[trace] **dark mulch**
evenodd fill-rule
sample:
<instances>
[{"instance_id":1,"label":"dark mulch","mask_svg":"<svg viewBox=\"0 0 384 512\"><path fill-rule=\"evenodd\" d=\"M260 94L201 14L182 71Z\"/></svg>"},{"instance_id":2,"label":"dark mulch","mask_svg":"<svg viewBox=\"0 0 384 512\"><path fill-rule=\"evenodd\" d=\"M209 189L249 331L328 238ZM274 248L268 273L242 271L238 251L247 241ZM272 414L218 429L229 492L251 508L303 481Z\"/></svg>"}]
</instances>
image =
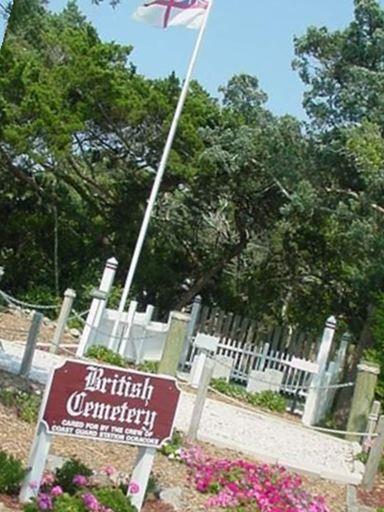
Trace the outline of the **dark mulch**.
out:
<instances>
[{"instance_id":1,"label":"dark mulch","mask_svg":"<svg viewBox=\"0 0 384 512\"><path fill-rule=\"evenodd\" d=\"M380 474L376 479L375 484L373 490L369 492L364 490L360 488L358 490L358 496L359 502L366 506L375 508L384 507L384 474Z\"/></svg>"}]
</instances>

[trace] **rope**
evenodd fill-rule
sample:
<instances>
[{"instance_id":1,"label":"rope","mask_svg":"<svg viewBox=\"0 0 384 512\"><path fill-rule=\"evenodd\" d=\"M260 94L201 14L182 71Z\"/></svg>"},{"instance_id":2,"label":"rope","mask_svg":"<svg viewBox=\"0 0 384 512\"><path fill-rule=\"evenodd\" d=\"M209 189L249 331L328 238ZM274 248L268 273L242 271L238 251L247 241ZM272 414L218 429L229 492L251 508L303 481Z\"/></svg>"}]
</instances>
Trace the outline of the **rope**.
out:
<instances>
[{"instance_id":1,"label":"rope","mask_svg":"<svg viewBox=\"0 0 384 512\"><path fill-rule=\"evenodd\" d=\"M6 293L5 292L0 290L0 295L8 304L19 307L24 307L29 309L48 310L54 310L59 308L59 306L57 305L43 305L33 304L22 301L19 300Z\"/></svg>"},{"instance_id":2,"label":"rope","mask_svg":"<svg viewBox=\"0 0 384 512\"><path fill-rule=\"evenodd\" d=\"M89 309L83 312L79 313L78 314L75 310L71 310L74 312L73 313L68 319L68 321L76 319L80 320L82 323L86 323L83 317L89 314Z\"/></svg>"},{"instance_id":3,"label":"rope","mask_svg":"<svg viewBox=\"0 0 384 512\"><path fill-rule=\"evenodd\" d=\"M312 427L305 427L311 430L327 433L336 434L346 434L355 436L376 438L380 435L378 433L360 432L351 432L343 430L336 430L327 428L310 426ZM238 405L240 405L242 409L252 412L255 412L255 409L259 409L256 407L252 408L243 402L233 397L224 394L213 388L210 386L207 388L212 392Z\"/></svg>"},{"instance_id":4,"label":"rope","mask_svg":"<svg viewBox=\"0 0 384 512\"><path fill-rule=\"evenodd\" d=\"M343 430L335 430L322 427L318 427L312 426L307 428L321 432L329 432L335 434L346 434L355 436L368 437L378 437L379 435L378 433L360 432L351 432Z\"/></svg>"}]
</instances>

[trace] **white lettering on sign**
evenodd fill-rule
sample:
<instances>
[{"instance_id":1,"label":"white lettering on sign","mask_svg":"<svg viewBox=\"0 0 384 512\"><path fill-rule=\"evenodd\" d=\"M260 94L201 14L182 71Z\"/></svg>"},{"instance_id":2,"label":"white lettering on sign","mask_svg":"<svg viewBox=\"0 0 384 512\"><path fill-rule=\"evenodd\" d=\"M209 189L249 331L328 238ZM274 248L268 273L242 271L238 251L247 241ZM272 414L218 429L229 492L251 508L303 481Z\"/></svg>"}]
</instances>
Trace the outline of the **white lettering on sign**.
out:
<instances>
[{"instance_id":1,"label":"white lettering on sign","mask_svg":"<svg viewBox=\"0 0 384 512\"><path fill-rule=\"evenodd\" d=\"M70 395L66 405L66 409L68 414L73 417L81 416L87 418L108 421L116 421L120 423L125 423L138 425L142 425L145 430L152 432L157 415L157 412L138 408L130 408L128 402L124 402L123 404L114 406L109 404L88 400L87 399L88 394L85 392L76 392Z\"/></svg>"},{"instance_id":2,"label":"white lettering on sign","mask_svg":"<svg viewBox=\"0 0 384 512\"><path fill-rule=\"evenodd\" d=\"M85 391L107 393L113 396L128 398L136 398L145 401L145 405L147 406L153 395L154 388L150 383L150 377L146 378L143 383L132 383L132 377L123 375L123 376L116 375L112 378L104 377L104 369L90 366L87 369L88 373L85 379Z\"/></svg>"}]
</instances>

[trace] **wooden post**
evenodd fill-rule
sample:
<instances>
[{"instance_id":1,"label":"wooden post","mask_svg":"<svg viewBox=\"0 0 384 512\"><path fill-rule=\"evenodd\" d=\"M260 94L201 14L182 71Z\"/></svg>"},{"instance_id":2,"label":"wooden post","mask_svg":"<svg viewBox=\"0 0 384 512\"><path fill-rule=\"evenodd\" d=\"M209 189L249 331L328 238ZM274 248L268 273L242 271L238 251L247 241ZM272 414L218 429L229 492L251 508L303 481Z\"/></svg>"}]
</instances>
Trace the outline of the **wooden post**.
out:
<instances>
[{"instance_id":1,"label":"wooden post","mask_svg":"<svg viewBox=\"0 0 384 512\"><path fill-rule=\"evenodd\" d=\"M94 339L100 322L106 306L106 302L112 286L118 263L114 257L107 260L99 288L99 289L94 292L92 302L77 350L76 355L78 357L83 357L87 347Z\"/></svg>"},{"instance_id":2,"label":"wooden post","mask_svg":"<svg viewBox=\"0 0 384 512\"><path fill-rule=\"evenodd\" d=\"M179 312L171 312L169 319L169 327L161 360L159 366L158 373L175 376L177 371L187 328L190 316Z\"/></svg>"},{"instance_id":3,"label":"wooden post","mask_svg":"<svg viewBox=\"0 0 384 512\"><path fill-rule=\"evenodd\" d=\"M36 490L33 489L33 484L37 484L39 487L43 475L52 439L52 436L46 432L46 428L44 422L39 422L30 453L27 470L28 472L23 482L19 497L21 503L25 503L27 502L36 495Z\"/></svg>"},{"instance_id":4,"label":"wooden post","mask_svg":"<svg viewBox=\"0 0 384 512\"><path fill-rule=\"evenodd\" d=\"M362 362L357 367L358 371L353 395L351 408L347 425L347 432L364 432L367 427L369 416L374 398L377 381L380 370L379 366L372 363ZM346 434L346 439L350 441L358 441L360 440L358 436Z\"/></svg>"},{"instance_id":5,"label":"wooden post","mask_svg":"<svg viewBox=\"0 0 384 512\"><path fill-rule=\"evenodd\" d=\"M202 415L207 394L209 385L212 378L214 367L214 359L208 357L205 361L205 364L200 382L193 410L192 415L191 421L188 433L188 437L189 441L194 442L196 441L199 427Z\"/></svg>"},{"instance_id":6,"label":"wooden post","mask_svg":"<svg viewBox=\"0 0 384 512\"><path fill-rule=\"evenodd\" d=\"M193 337L199 316L201 308L202 299L200 295L197 295L194 300L192 307L190 321L189 321L183 347L179 364L180 368L184 368L186 364Z\"/></svg>"},{"instance_id":7,"label":"wooden post","mask_svg":"<svg viewBox=\"0 0 384 512\"><path fill-rule=\"evenodd\" d=\"M381 407L380 401L374 401L372 407L371 412L368 418L368 425L367 432L370 435L364 438L363 445L363 451L368 453L370 449L372 440L372 435L374 434L379 419Z\"/></svg>"},{"instance_id":8,"label":"wooden post","mask_svg":"<svg viewBox=\"0 0 384 512\"><path fill-rule=\"evenodd\" d=\"M327 363L333 340L336 328L336 318L332 316L327 319L320 346L316 362L318 366L318 373L313 377L306 401L302 421L304 425L309 426L313 425L318 399L323 390L316 388L321 386L327 367Z\"/></svg>"},{"instance_id":9,"label":"wooden post","mask_svg":"<svg viewBox=\"0 0 384 512\"><path fill-rule=\"evenodd\" d=\"M72 308L73 302L76 297L76 292L71 289L67 289L64 293L64 299L62 304L55 331L54 333L50 350L51 353L56 353L59 347L70 313Z\"/></svg>"},{"instance_id":10,"label":"wooden post","mask_svg":"<svg viewBox=\"0 0 384 512\"><path fill-rule=\"evenodd\" d=\"M26 346L23 357L19 373L20 376L24 377L28 377L29 373L31 369L34 352L36 348L37 340L43 319L43 314L35 311L33 315L32 322L29 331Z\"/></svg>"},{"instance_id":11,"label":"wooden post","mask_svg":"<svg viewBox=\"0 0 384 512\"><path fill-rule=\"evenodd\" d=\"M178 365L187 327L190 317L179 312L171 312L169 319L169 327L162 358L159 365L158 374L162 374L166 375L175 376L177 371ZM131 478L131 484L134 483L139 486L139 492L131 495L128 489L128 495L130 495L132 504L140 511L142 507L146 490L151 472L156 451L154 448L139 448L135 466Z\"/></svg>"},{"instance_id":12,"label":"wooden post","mask_svg":"<svg viewBox=\"0 0 384 512\"><path fill-rule=\"evenodd\" d=\"M376 475L378 471L380 462L383 455L384 445L384 416L381 416L378 425L377 431L378 437L375 438L374 443L370 451L369 457L366 466L362 484L363 484L363 487L369 491L373 488Z\"/></svg>"}]
</instances>

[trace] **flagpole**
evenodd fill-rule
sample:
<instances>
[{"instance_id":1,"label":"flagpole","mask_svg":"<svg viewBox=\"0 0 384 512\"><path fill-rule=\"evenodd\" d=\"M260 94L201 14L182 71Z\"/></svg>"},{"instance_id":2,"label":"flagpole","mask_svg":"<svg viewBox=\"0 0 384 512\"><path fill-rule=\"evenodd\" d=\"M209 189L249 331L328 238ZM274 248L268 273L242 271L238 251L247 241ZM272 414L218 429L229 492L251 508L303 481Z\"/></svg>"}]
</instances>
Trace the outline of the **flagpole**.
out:
<instances>
[{"instance_id":1,"label":"flagpole","mask_svg":"<svg viewBox=\"0 0 384 512\"><path fill-rule=\"evenodd\" d=\"M206 14L198 34L182 90L178 102L159 166L156 175L148 202L144 217L131 261L124 288L118 309L119 317L116 322L113 330L111 342L116 335L118 327L119 320L125 308L126 302L129 295L148 229L149 224L161 183L166 167L178 125L188 92L194 69L206 29L209 17L213 4L213 0L210 0L208 5Z\"/></svg>"}]
</instances>

